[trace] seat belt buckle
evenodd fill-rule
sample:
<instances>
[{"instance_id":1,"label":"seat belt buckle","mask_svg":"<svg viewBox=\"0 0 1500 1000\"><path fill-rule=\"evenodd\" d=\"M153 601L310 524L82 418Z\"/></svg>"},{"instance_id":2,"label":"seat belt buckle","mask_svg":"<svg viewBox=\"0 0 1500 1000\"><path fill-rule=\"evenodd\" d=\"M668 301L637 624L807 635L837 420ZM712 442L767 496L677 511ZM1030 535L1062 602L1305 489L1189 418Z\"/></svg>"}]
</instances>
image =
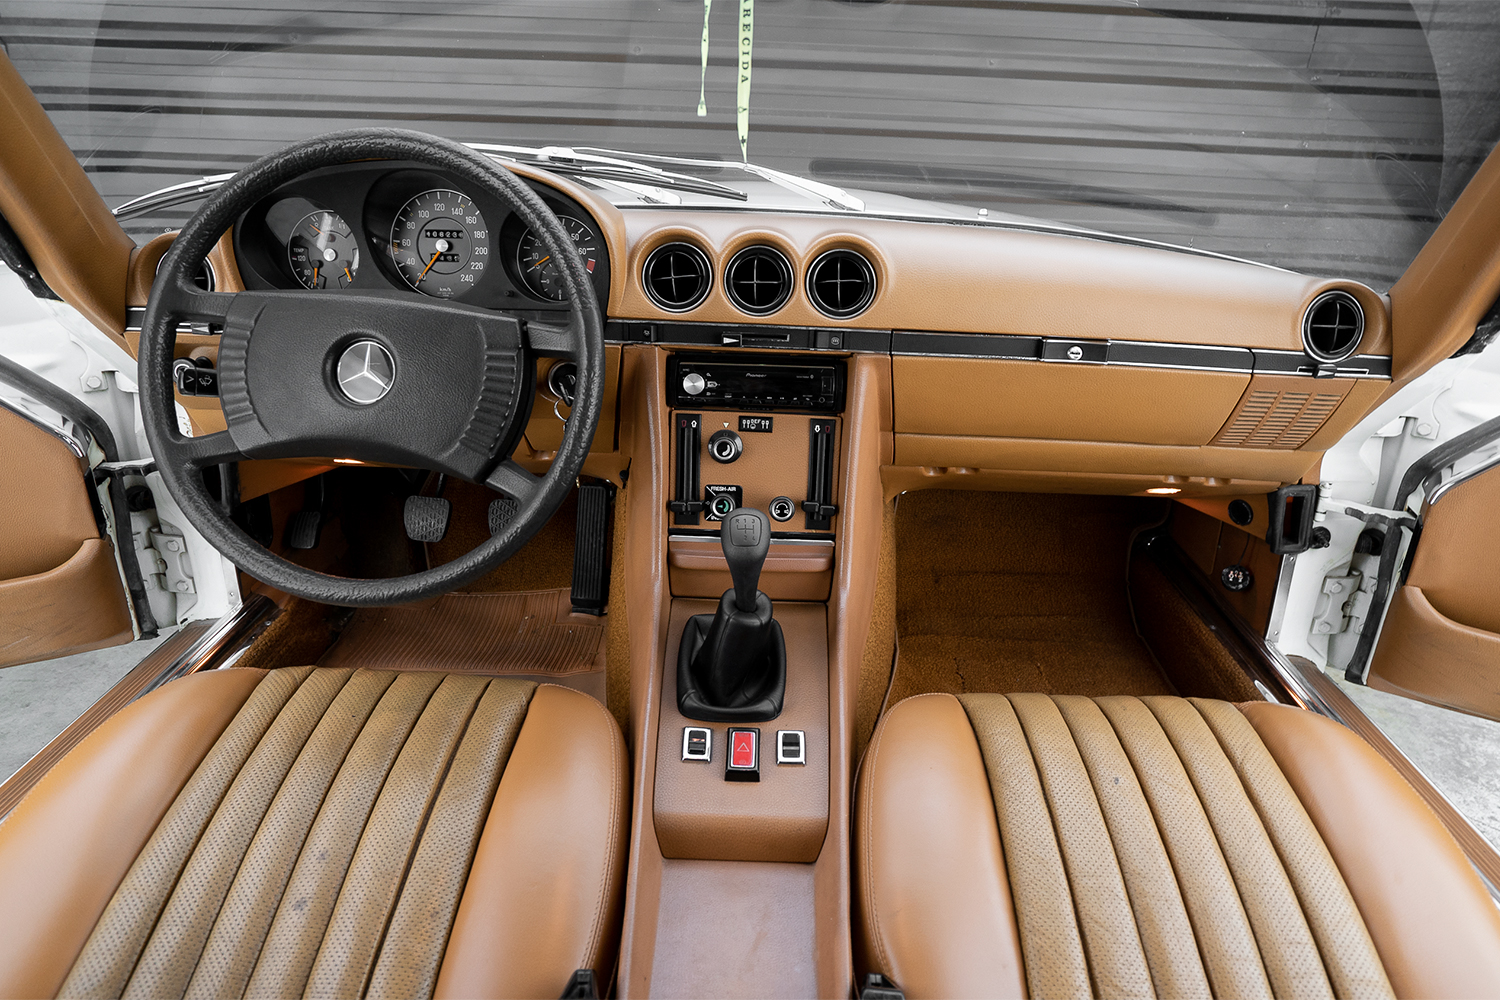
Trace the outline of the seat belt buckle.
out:
<instances>
[{"instance_id":1,"label":"seat belt buckle","mask_svg":"<svg viewBox=\"0 0 1500 1000\"><path fill-rule=\"evenodd\" d=\"M859 1000L905 1000L904 994L899 987L882 974L874 973L869 973L859 995Z\"/></svg>"}]
</instances>

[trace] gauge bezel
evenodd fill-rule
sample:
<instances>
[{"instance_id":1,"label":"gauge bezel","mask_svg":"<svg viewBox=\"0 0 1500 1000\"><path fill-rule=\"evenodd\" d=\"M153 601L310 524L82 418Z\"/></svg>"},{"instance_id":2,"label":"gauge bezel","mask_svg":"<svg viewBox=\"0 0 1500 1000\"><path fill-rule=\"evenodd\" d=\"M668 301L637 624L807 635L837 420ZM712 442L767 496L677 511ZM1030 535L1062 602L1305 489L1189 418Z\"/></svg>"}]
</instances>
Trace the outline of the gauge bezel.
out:
<instances>
[{"instance_id":1,"label":"gauge bezel","mask_svg":"<svg viewBox=\"0 0 1500 1000\"><path fill-rule=\"evenodd\" d=\"M454 186L428 188L413 194L399 205L392 217L389 237L386 242L395 272L410 289L426 296L439 299L457 300L472 294L489 272L490 260L494 255L496 235L481 206L470 195ZM466 288L455 287L450 295L441 295L424 289L420 286L426 275L414 282L410 279L397 256L397 228L402 222L404 214L419 200L429 195L451 193L468 202L484 226L473 227L455 218L455 224L464 228L470 239L470 246L476 250L481 244L486 247L483 264L475 273L474 281ZM436 272L441 275L460 275L473 270L471 266L478 255L472 250L458 270L450 272ZM477 227L487 234L482 242L472 234Z\"/></svg>"},{"instance_id":2,"label":"gauge bezel","mask_svg":"<svg viewBox=\"0 0 1500 1000\"><path fill-rule=\"evenodd\" d=\"M359 273L361 242L352 225L339 213L328 209L316 208L301 217L293 227L284 246L286 261L289 271L299 287L309 291L343 290L353 285ZM302 225L309 219L317 215L331 215L343 226L353 247L353 256L350 268L350 280L349 285L334 289L327 287L320 289L309 285L298 276L296 261L292 258L293 244Z\"/></svg>"},{"instance_id":3,"label":"gauge bezel","mask_svg":"<svg viewBox=\"0 0 1500 1000\"><path fill-rule=\"evenodd\" d=\"M517 237L508 259L514 268L513 279L521 291L535 298L539 301L555 304L565 303L567 299L559 299L548 296L535 286L527 275L529 270L521 259L521 254L526 238L532 234L530 227L523 227ZM567 211L553 210L564 224L571 222L581 226L592 235L595 245L595 270L597 270L599 257L604 255L603 239L595 227ZM589 272L592 281L593 272Z\"/></svg>"}]
</instances>

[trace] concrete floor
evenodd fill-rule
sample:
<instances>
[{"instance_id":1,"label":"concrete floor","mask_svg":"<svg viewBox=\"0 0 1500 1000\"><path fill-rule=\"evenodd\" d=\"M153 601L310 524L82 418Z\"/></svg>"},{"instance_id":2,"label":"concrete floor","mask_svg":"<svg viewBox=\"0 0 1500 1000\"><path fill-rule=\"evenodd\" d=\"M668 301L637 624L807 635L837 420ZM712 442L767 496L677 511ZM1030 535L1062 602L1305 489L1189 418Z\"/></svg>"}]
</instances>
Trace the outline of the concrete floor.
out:
<instances>
[{"instance_id":1,"label":"concrete floor","mask_svg":"<svg viewBox=\"0 0 1500 1000\"><path fill-rule=\"evenodd\" d=\"M139 641L120 646L0 669L0 776L9 777L104 694L166 637Z\"/></svg>"},{"instance_id":2,"label":"concrete floor","mask_svg":"<svg viewBox=\"0 0 1500 1000\"><path fill-rule=\"evenodd\" d=\"M1387 735L1493 846L1500 850L1500 723L1476 718L1347 682L1336 676L1335 681L1373 722Z\"/></svg>"},{"instance_id":3,"label":"concrete floor","mask_svg":"<svg viewBox=\"0 0 1500 1000\"><path fill-rule=\"evenodd\" d=\"M1500 725L1334 679L1347 694L1467 817L1490 842L1500 849ZM68 725L163 640L157 639L0 670L0 775L8 777Z\"/></svg>"}]
</instances>

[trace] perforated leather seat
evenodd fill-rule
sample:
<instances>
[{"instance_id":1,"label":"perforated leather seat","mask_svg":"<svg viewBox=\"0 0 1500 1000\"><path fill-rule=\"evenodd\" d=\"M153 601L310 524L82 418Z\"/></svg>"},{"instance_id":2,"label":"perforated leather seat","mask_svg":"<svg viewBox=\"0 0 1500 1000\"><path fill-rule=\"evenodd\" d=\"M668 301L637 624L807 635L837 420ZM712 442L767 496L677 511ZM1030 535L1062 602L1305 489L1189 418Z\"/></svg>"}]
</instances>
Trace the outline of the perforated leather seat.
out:
<instances>
[{"instance_id":1,"label":"perforated leather seat","mask_svg":"<svg viewBox=\"0 0 1500 1000\"><path fill-rule=\"evenodd\" d=\"M575 691L516 680L439 673L291 668L274 670L228 669L193 675L162 687L110 719L57 765L0 826L0 996L558 996L578 968L610 973L619 927L628 812L627 756L617 725L598 702Z\"/></svg>"},{"instance_id":2,"label":"perforated leather seat","mask_svg":"<svg viewBox=\"0 0 1500 1000\"><path fill-rule=\"evenodd\" d=\"M864 759L858 790L855 848L857 935L863 969L888 975L910 997L1032 996L1039 997L1213 996L1468 997L1500 995L1500 912L1452 838L1403 778L1355 735L1332 721L1286 706L1198 700L942 694L910 697L886 713Z\"/></svg>"}]
</instances>

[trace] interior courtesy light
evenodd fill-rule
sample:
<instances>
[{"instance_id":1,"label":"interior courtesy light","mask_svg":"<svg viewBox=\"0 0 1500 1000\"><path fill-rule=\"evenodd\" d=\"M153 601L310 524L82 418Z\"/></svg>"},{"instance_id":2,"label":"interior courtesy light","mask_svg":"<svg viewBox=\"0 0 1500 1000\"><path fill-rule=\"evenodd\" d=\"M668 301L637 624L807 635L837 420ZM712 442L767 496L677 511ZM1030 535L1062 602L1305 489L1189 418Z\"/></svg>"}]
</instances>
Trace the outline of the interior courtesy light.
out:
<instances>
[{"instance_id":1,"label":"interior courtesy light","mask_svg":"<svg viewBox=\"0 0 1500 1000\"><path fill-rule=\"evenodd\" d=\"M1173 495L1181 492L1181 489L1176 487L1157 487L1147 489L1145 493L1156 495Z\"/></svg>"}]
</instances>

